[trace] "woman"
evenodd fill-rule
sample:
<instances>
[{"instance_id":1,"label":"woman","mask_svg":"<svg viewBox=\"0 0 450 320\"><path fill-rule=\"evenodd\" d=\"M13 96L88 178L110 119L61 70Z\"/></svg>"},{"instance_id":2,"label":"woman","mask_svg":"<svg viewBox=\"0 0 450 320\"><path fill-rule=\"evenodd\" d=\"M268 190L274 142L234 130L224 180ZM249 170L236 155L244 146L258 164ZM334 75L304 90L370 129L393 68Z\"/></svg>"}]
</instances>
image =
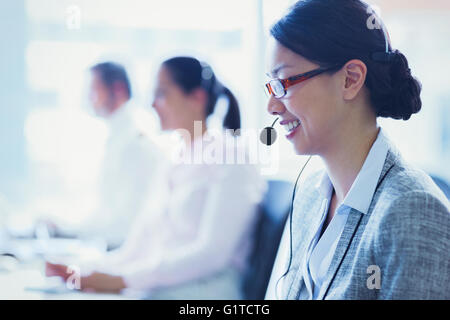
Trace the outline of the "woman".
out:
<instances>
[{"instance_id":1,"label":"woman","mask_svg":"<svg viewBox=\"0 0 450 320\"><path fill-rule=\"evenodd\" d=\"M101 291L118 291L127 288L151 291L150 297L154 299L224 299L242 299L240 289L241 275L245 268L257 206L265 190L265 185L256 168L247 164L223 164L219 162L207 161L208 151L224 148L231 153L225 140L207 133L206 119L213 114L217 100L222 96L228 99L228 109L223 121L223 128L235 130L241 128L238 104L232 93L217 80L211 68L190 57L177 57L165 61L159 70L153 106L159 116L162 129L170 131L179 130L184 144L181 161L172 165L167 181L167 193L159 198L162 205L161 214L152 215L152 219L136 221L135 226L123 248L96 264L81 267L81 289ZM67 280L66 266L47 263L47 274L61 276Z\"/></svg>"},{"instance_id":2,"label":"woman","mask_svg":"<svg viewBox=\"0 0 450 320\"><path fill-rule=\"evenodd\" d=\"M286 15L271 28L270 76L275 78L266 85L271 96L268 105L268 111L282 120L288 131L287 139L291 141L298 155L319 155L325 164L325 170L312 175L298 187L293 205L293 214L287 224L266 296L270 299L450 299L450 217L448 200L427 175L405 162L377 123L377 116L407 120L421 109L420 84L411 74L406 57L397 50L393 51L379 19L375 20L381 28L369 28L375 17L367 5L358 0L307 0L297 2Z\"/></svg>"}]
</instances>

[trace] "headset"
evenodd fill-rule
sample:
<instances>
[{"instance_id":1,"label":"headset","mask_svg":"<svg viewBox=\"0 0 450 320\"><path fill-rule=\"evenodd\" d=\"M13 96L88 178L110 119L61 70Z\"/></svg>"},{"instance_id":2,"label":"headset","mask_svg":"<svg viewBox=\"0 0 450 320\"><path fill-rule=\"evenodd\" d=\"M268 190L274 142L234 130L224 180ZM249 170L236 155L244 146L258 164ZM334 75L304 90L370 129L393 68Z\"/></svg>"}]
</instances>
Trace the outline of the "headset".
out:
<instances>
[{"instance_id":1,"label":"headset","mask_svg":"<svg viewBox=\"0 0 450 320\"><path fill-rule=\"evenodd\" d=\"M277 288L280 281L282 279L289 273L292 261L292 226L293 206L295 198L297 187L298 182L303 172L310 160L311 160L312 156L309 156L307 160L301 169L295 181L295 182L292 194L291 204L290 204L288 217L289 221L289 231L290 237L289 235L290 247L290 254L289 261L287 269L281 277L277 281L275 285L275 292L277 300L278 298L278 292ZM260 136L261 143L268 145L268 146L273 145L277 137L277 134L274 126L280 118L276 118L272 125L263 129Z\"/></svg>"}]
</instances>

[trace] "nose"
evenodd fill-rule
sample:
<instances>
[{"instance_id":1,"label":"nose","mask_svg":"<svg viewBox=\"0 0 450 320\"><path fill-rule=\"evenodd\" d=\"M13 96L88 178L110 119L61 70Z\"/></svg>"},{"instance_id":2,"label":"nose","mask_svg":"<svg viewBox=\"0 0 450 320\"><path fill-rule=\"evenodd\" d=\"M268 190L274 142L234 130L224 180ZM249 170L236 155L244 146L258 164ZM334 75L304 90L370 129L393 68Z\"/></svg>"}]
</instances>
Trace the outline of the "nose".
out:
<instances>
[{"instance_id":1,"label":"nose","mask_svg":"<svg viewBox=\"0 0 450 320\"><path fill-rule=\"evenodd\" d=\"M153 99L151 102L151 106L156 109L156 99Z\"/></svg>"},{"instance_id":2,"label":"nose","mask_svg":"<svg viewBox=\"0 0 450 320\"><path fill-rule=\"evenodd\" d=\"M282 115L286 110L286 109L283 103L278 99L277 99L272 95L271 95L268 101L267 108L268 113L272 115Z\"/></svg>"}]
</instances>

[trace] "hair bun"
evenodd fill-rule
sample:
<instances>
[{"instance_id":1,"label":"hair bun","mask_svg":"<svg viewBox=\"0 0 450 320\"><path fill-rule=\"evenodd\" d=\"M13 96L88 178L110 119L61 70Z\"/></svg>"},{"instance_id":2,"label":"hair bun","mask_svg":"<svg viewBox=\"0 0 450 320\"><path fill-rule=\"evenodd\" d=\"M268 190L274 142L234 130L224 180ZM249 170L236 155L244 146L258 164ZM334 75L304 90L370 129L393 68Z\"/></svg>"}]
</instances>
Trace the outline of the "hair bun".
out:
<instances>
[{"instance_id":1,"label":"hair bun","mask_svg":"<svg viewBox=\"0 0 450 320\"><path fill-rule=\"evenodd\" d=\"M394 50L393 53L394 58L392 62L392 70L394 71L393 75L395 76L397 74L399 78L403 77L403 78L407 79L405 78L411 77L411 70L409 67L408 62L405 56L398 50Z\"/></svg>"},{"instance_id":2,"label":"hair bun","mask_svg":"<svg viewBox=\"0 0 450 320\"><path fill-rule=\"evenodd\" d=\"M421 84L417 79L413 77L406 58L399 50L393 51L394 56L390 64L390 88L389 99L385 100L384 107L378 109L378 115L384 117L390 117L396 119L408 120L412 115L420 111L422 104L420 96L421 88Z\"/></svg>"}]
</instances>

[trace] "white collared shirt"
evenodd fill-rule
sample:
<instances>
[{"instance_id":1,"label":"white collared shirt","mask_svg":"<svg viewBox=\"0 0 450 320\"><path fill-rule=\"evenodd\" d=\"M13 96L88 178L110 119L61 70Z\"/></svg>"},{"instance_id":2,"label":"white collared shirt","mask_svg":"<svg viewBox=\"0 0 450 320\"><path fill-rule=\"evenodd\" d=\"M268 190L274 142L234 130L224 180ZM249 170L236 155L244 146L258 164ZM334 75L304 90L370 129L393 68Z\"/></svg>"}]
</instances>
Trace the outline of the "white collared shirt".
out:
<instances>
[{"instance_id":1,"label":"white collared shirt","mask_svg":"<svg viewBox=\"0 0 450 320\"><path fill-rule=\"evenodd\" d=\"M108 130L108 136L105 142L103 158L101 168L97 178L97 207L80 227L82 235L90 237L96 236L104 238L110 245L117 246L121 244L130 230L133 221L151 199L159 182L162 178L161 173L164 167L165 158L163 153L151 139L151 137L141 131L136 120L138 108L132 101L128 101L105 120Z\"/></svg>"},{"instance_id":2,"label":"white collared shirt","mask_svg":"<svg viewBox=\"0 0 450 320\"><path fill-rule=\"evenodd\" d=\"M388 144L383 131L380 127L379 133L369 152L363 165L342 203L336 210L335 214L321 237L320 236L323 224L326 219L333 190L333 186L326 172L323 173L322 177L315 186L322 196L322 205L320 211L316 213L321 216L321 221L314 237L308 247L307 253L302 266L301 266L306 287L309 293L309 299L317 299L322 288L322 284L328 275L328 271L338 243L345 226L350 209L352 208L364 214L367 213L375 191L388 151ZM289 259L289 240L287 236L283 235L277 258L266 295L266 299L277 299L275 284L285 270L276 266L279 264L284 265L285 260ZM294 213L297 207L294 203Z\"/></svg>"},{"instance_id":3,"label":"white collared shirt","mask_svg":"<svg viewBox=\"0 0 450 320\"><path fill-rule=\"evenodd\" d=\"M149 290L164 287L174 286L203 278L228 269L241 271L245 270L248 254L251 248L252 232L257 214L257 206L266 191L266 184L256 166L248 164L237 164L179 163L172 166L165 183L160 185L159 212L147 212L149 217L140 216L136 221L124 246L97 263L84 266L88 273L94 269L123 276L128 288ZM228 144L220 140L197 139L194 144L194 149L203 144L203 154L214 149L218 151Z\"/></svg>"}]
</instances>

